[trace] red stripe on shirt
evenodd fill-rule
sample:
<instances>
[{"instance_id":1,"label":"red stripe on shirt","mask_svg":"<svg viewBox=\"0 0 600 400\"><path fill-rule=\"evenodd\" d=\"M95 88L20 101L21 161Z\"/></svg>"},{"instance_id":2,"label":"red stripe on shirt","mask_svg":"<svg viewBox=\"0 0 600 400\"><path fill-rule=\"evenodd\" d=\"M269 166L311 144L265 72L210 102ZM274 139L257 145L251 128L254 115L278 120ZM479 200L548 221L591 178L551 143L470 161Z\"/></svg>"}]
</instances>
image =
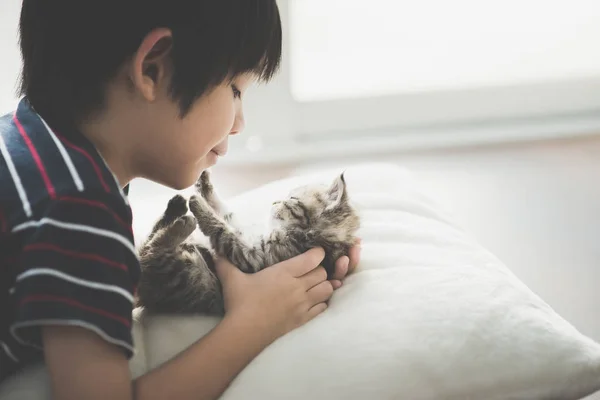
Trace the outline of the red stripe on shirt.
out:
<instances>
[{"instance_id":1,"label":"red stripe on shirt","mask_svg":"<svg viewBox=\"0 0 600 400\"><path fill-rule=\"evenodd\" d=\"M128 224L119 217L114 211L104 204L102 202L85 199L63 196L59 197L59 201L65 201L74 203L83 204L103 209L108 212L123 226L130 232L132 232L132 228L131 224Z\"/></svg>"},{"instance_id":2,"label":"red stripe on shirt","mask_svg":"<svg viewBox=\"0 0 600 400\"><path fill-rule=\"evenodd\" d=\"M54 302L61 303L87 311L120 322L128 328L130 327L130 322L125 318L115 314L94 307L88 306L77 301L69 298L51 295L44 295L41 294L37 295L31 295L26 297L21 300L20 305L28 303L37 302Z\"/></svg>"},{"instance_id":3,"label":"red stripe on shirt","mask_svg":"<svg viewBox=\"0 0 600 400\"><path fill-rule=\"evenodd\" d=\"M13 117L13 120L25 142L35 162L44 182L49 195L51 199L56 199L56 193L41 159L30 138L15 113Z\"/></svg>"},{"instance_id":4,"label":"red stripe on shirt","mask_svg":"<svg viewBox=\"0 0 600 400\"><path fill-rule=\"evenodd\" d=\"M129 270L125 264L116 262L94 254L77 252L65 249L50 243L36 243L24 246L23 251L33 251L42 250L53 251L70 257L77 258L85 259L93 261L97 261L110 266L115 267L127 272Z\"/></svg>"},{"instance_id":5,"label":"red stripe on shirt","mask_svg":"<svg viewBox=\"0 0 600 400\"><path fill-rule=\"evenodd\" d=\"M88 159L92 166L94 170L106 192L110 192L110 188L105 181L103 176L101 170L90 154L80 147L75 145L59 134L55 131L55 135L65 144L69 147L78 152Z\"/></svg>"}]
</instances>

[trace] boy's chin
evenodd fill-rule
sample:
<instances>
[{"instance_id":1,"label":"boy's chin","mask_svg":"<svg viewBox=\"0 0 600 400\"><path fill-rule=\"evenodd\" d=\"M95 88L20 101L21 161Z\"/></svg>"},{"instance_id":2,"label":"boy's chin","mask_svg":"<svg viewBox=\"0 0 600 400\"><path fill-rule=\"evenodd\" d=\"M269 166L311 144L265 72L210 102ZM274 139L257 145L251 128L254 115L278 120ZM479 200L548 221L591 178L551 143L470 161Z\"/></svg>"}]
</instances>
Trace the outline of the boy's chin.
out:
<instances>
[{"instance_id":1,"label":"boy's chin","mask_svg":"<svg viewBox=\"0 0 600 400\"><path fill-rule=\"evenodd\" d=\"M185 190L192 187L199 178L202 172L213 165L207 157L205 157L195 163L179 166L179 168L170 168L159 170L147 171L143 177L167 187L176 190Z\"/></svg>"},{"instance_id":2,"label":"boy's chin","mask_svg":"<svg viewBox=\"0 0 600 400\"><path fill-rule=\"evenodd\" d=\"M174 190L185 190L191 187L195 184L201 173L205 168L200 169L195 169L192 171L180 171L179 173L167 174L161 174L161 176L146 176L145 178L167 187Z\"/></svg>"}]
</instances>

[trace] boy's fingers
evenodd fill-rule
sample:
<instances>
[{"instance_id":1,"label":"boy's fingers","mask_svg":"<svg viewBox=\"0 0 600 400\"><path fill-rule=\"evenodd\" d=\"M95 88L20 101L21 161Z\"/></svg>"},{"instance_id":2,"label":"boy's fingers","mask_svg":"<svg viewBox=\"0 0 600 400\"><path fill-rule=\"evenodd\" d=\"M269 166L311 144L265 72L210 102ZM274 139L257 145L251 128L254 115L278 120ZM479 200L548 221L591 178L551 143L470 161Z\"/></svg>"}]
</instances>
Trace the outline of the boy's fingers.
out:
<instances>
[{"instance_id":1,"label":"boy's fingers","mask_svg":"<svg viewBox=\"0 0 600 400\"><path fill-rule=\"evenodd\" d=\"M350 273L354 271L360 261L361 251L362 248L361 245L362 242L359 239L358 243L349 250L349 258L350 260L349 264L348 273Z\"/></svg>"},{"instance_id":2,"label":"boy's fingers","mask_svg":"<svg viewBox=\"0 0 600 400\"><path fill-rule=\"evenodd\" d=\"M321 283L327 280L327 273L325 269L321 266L314 269L308 273L299 278L303 281L307 290L308 290Z\"/></svg>"},{"instance_id":3,"label":"boy's fingers","mask_svg":"<svg viewBox=\"0 0 600 400\"><path fill-rule=\"evenodd\" d=\"M313 248L299 255L275 265L280 265L285 268L295 277L300 277L315 269L323 260L325 256L325 251L321 248Z\"/></svg>"},{"instance_id":4,"label":"boy's fingers","mask_svg":"<svg viewBox=\"0 0 600 400\"><path fill-rule=\"evenodd\" d=\"M343 284L343 282L339 280L331 280L330 282L334 290L336 290L340 288Z\"/></svg>"},{"instance_id":5,"label":"boy's fingers","mask_svg":"<svg viewBox=\"0 0 600 400\"><path fill-rule=\"evenodd\" d=\"M326 303L319 303L310 308L307 313L307 321L311 320L326 310L328 306Z\"/></svg>"},{"instance_id":6,"label":"boy's fingers","mask_svg":"<svg viewBox=\"0 0 600 400\"><path fill-rule=\"evenodd\" d=\"M349 270L349 266L350 260L347 256L341 256L336 262L335 267L335 271L333 277L333 279L338 280L343 280L347 274Z\"/></svg>"},{"instance_id":7,"label":"boy's fingers","mask_svg":"<svg viewBox=\"0 0 600 400\"><path fill-rule=\"evenodd\" d=\"M309 297L310 304L312 305L328 301L332 295L334 290L332 285L330 281L325 281L310 289L307 293Z\"/></svg>"}]
</instances>

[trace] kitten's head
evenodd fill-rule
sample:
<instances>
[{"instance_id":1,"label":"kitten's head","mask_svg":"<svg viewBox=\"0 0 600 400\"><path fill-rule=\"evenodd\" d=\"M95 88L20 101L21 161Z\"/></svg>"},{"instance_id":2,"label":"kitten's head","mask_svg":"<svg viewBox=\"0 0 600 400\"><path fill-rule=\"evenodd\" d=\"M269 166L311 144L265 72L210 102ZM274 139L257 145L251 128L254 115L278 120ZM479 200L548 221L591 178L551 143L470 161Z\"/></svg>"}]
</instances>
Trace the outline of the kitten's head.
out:
<instances>
[{"instance_id":1,"label":"kitten's head","mask_svg":"<svg viewBox=\"0 0 600 400\"><path fill-rule=\"evenodd\" d=\"M309 185L297 188L291 191L286 199L274 202L272 208L272 222L280 226L299 229L307 231L318 231L322 235L336 241L347 241L352 239L359 227L359 218L354 208L350 205L344 176L342 174L335 179L331 185Z\"/></svg>"}]
</instances>

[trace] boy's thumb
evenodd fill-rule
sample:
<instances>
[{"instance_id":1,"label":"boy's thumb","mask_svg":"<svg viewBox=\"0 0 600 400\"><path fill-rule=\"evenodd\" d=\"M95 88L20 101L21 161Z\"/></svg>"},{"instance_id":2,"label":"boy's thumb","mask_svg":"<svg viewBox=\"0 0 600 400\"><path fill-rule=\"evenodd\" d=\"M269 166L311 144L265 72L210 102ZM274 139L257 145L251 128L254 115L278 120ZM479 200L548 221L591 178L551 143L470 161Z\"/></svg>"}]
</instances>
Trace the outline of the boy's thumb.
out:
<instances>
[{"instance_id":1,"label":"boy's thumb","mask_svg":"<svg viewBox=\"0 0 600 400\"><path fill-rule=\"evenodd\" d=\"M222 258L217 258L215 266L216 272L219 280L226 280L233 274L237 272L242 273L236 266L231 263L226 259Z\"/></svg>"}]
</instances>

